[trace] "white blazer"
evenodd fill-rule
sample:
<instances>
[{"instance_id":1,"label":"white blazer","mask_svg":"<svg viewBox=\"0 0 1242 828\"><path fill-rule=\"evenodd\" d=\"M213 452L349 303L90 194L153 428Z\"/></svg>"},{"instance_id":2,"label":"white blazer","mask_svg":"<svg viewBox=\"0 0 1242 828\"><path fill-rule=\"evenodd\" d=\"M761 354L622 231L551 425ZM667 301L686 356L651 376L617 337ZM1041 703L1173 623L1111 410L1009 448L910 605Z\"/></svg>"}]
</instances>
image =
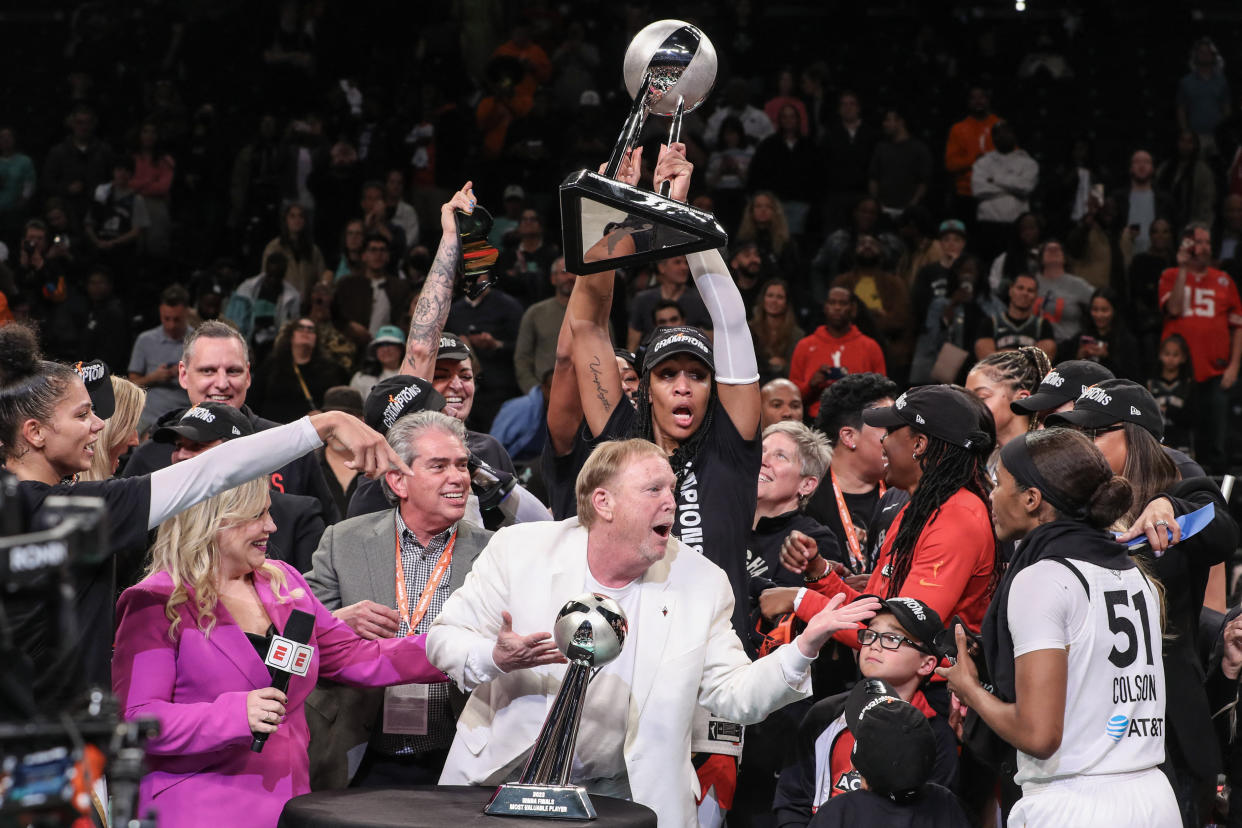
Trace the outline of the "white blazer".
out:
<instances>
[{"instance_id":1,"label":"white blazer","mask_svg":"<svg viewBox=\"0 0 1242 828\"><path fill-rule=\"evenodd\" d=\"M697 777L691 762L690 744L696 704L723 718L746 724L761 721L773 710L811 694L809 672L793 687L787 682L777 653L751 663L731 627L732 591L722 570L678 541L670 539L665 559L651 566L642 580L639 612L625 647L637 647L624 754L633 799L656 810L661 828L696 826ZM563 679L566 665L552 665L500 674L489 661L504 610L511 613L516 632L550 631L560 606L585 590L587 533L575 517L561 522L528 523L504 528L493 536L460 589L451 595L428 634L427 650L430 660L465 690L474 691L457 723L457 732L439 783L493 785L516 777L534 743ZM475 686L472 679L485 664L495 677Z\"/></svg>"}]
</instances>

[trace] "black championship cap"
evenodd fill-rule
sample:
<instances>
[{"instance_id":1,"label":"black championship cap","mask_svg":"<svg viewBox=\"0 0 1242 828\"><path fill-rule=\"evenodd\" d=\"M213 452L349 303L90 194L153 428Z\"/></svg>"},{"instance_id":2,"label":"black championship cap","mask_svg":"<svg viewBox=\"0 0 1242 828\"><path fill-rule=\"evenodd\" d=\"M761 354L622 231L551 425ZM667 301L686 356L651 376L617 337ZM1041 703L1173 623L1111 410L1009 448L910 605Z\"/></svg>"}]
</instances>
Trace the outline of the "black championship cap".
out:
<instances>
[{"instance_id":1,"label":"black championship cap","mask_svg":"<svg viewBox=\"0 0 1242 828\"><path fill-rule=\"evenodd\" d=\"M1066 425L1074 427L1091 429L1102 428L1125 422L1134 423L1150 433L1158 440L1163 440L1164 422L1156 400L1144 386L1127 379L1109 379L1089 387L1083 391L1076 401L1072 410L1049 416L1046 422L1048 426Z\"/></svg>"},{"instance_id":2,"label":"black championship cap","mask_svg":"<svg viewBox=\"0 0 1242 828\"><path fill-rule=\"evenodd\" d=\"M620 348L615 348L614 351L615 356L622 359L633 369L637 372L639 367L637 361L637 357L633 352Z\"/></svg>"},{"instance_id":3,"label":"black championship cap","mask_svg":"<svg viewBox=\"0 0 1242 828\"><path fill-rule=\"evenodd\" d=\"M436 359L453 359L460 360L469 359L471 352L467 343L457 335L446 331L441 334Z\"/></svg>"},{"instance_id":4,"label":"black championship cap","mask_svg":"<svg viewBox=\"0 0 1242 828\"><path fill-rule=\"evenodd\" d=\"M95 415L104 420L110 419L115 410L115 398L108 366L101 360L94 360L90 362L78 362L73 367L76 373L82 378L89 395Z\"/></svg>"},{"instance_id":5,"label":"black championship cap","mask_svg":"<svg viewBox=\"0 0 1242 828\"><path fill-rule=\"evenodd\" d=\"M1087 360L1068 360L1058 364L1045 376L1035 394L1025 398L1014 400L1010 405L1012 412L1021 415L1028 415L1057 408L1066 403L1076 400L1085 389L1097 383L1114 377L1111 371L1098 363Z\"/></svg>"},{"instance_id":6,"label":"black championship cap","mask_svg":"<svg viewBox=\"0 0 1242 828\"><path fill-rule=\"evenodd\" d=\"M173 423L158 428L151 437L155 442L172 443L179 437L202 443L233 439L255 433L250 421L241 411L223 403L208 401L189 408Z\"/></svg>"},{"instance_id":7,"label":"black championship cap","mask_svg":"<svg viewBox=\"0 0 1242 828\"><path fill-rule=\"evenodd\" d=\"M865 780L870 790L899 803L910 800L928 780L933 772L936 758L935 737L925 715L911 704L894 695L870 695L863 692L861 706L856 707L851 720L852 692L846 704L846 717L854 743L851 758L853 766ZM875 681L864 679L858 685Z\"/></svg>"},{"instance_id":8,"label":"black championship cap","mask_svg":"<svg viewBox=\"0 0 1242 828\"><path fill-rule=\"evenodd\" d=\"M947 385L926 385L913 388L899 396L892 406L872 408L863 410L863 421L868 425L886 428L908 426L957 446L972 449L985 445L989 449L995 439L979 429L979 408L964 392Z\"/></svg>"},{"instance_id":9,"label":"black championship cap","mask_svg":"<svg viewBox=\"0 0 1242 828\"><path fill-rule=\"evenodd\" d=\"M714 365L712 344L705 334L696 328L688 326L679 326L659 329L648 344L644 357L643 372L648 372L657 364L677 354L688 354L702 361L710 370L714 371Z\"/></svg>"},{"instance_id":10,"label":"black championship cap","mask_svg":"<svg viewBox=\"0 0 1242 828\"><path fill-rule=\"evenodd\" d=\"M930 654L934 653L934 643L936 635L944 629L942 620L936 611L917 599L903 596L883 600L879 613L887 612L891 613L899 625Z\"/></svg>"},{"instance_id":11,"label":"black championship cap","mask_svg":"<svg viewBox=\"0 0 1242 828\"><path fill-rule=\"evenodd\" d=\"M386 434L393 424L403 416L423 410L441 411L446 403L444 397L433 388L432 384L423 379L406 375L398 375L379 381L366 399L364 420L366 424L381 434Z\"/></svg>"}]
</instances>

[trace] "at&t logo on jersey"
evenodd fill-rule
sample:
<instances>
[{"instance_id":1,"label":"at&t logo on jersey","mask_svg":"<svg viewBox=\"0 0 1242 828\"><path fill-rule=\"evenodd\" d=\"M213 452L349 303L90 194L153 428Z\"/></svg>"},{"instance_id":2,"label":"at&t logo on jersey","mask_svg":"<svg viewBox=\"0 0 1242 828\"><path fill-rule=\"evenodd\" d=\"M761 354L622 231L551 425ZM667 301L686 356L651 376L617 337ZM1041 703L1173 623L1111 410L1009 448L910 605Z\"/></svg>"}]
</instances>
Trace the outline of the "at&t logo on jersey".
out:
<instances>
[{"instance_id":1,"label":"at&t logo on jersey","mask_svg":"<svg viewBox=\"0 0 1242 828\"><path fill-rule=\"evenodd\" d=\"M1118 742L1127 737L1163 737L1163 717L1137 718L1132 719L1122 714L1115 714L1108 719L1105 727L1106 733L1114 742Z\"/></svg>"},{"instance_id":2,"label":"at&t logo on jersey","mask_svg":"<svg viewBox=\"0 0 1242 828\"><path fill-rule=\"evenodd\" d=\"M1114 741L1119 742L1126 732L1128 728L1129 718L1124 715L1118 714L1110 717L1106 726L1106 732Z\"/></svg>"}]
</instances>

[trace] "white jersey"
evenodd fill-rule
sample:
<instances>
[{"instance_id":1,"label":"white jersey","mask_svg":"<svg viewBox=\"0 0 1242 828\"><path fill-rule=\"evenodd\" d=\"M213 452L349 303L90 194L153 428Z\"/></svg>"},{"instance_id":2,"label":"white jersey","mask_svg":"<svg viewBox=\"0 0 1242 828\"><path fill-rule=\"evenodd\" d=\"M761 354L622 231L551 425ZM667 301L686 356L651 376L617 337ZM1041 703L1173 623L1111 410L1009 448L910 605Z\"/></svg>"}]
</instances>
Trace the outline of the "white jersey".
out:
<instances>
[{"instance_id":1,"label":"white jersey","mask_svg":"<svg viewBox=\"0 0 1242 828\"><path fill-rule=\"evenodd\" d=\"M1062 741L1057 751L1046 761L1018 752L1016 782L1028 789L1069 776L1128 773L1155 767L1164 760L1165 712L1165 679L1162 656L1159 603L1153 586L1137 568L1118 572L1080 561L1043 560L1016 575L1009 595L1008 616L1016 657L1038 650L1065 648L1068 653L1067 691Z\"/></svg>"}]
</instances>

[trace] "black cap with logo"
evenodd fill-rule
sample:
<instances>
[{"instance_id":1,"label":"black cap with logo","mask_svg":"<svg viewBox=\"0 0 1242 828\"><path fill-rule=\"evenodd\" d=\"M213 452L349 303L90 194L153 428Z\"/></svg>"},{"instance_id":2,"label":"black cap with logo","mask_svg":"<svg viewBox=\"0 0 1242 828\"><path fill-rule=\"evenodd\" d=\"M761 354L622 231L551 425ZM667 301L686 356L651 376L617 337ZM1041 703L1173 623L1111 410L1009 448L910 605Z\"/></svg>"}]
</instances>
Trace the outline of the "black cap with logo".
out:
<instances>
[{"instance_id":1,"label":"black cap with logo","mask_svg":"<svg viewBox=\"0 0 1242 828\"><path fill-rule=\"evenodd\" d=\"M160 427L151 435L155 442L172 443L180 436L199 443L208 443L220 440L226 441L254 433L254 426L241 411L224 403L207 401L186 409L175 422Z\"/></svg>"},{"instance_id":2,"label":"black cap with logo","mask_svg":"<svg viewBox=\"0 0 1242 828\"><path fill-rule=\"evenodd\" d=\"M380 434L384 434L403 416L423 410L441 411L446 403L444 397L434 389L431 383L421 378L404 375L398 375L382 380L376 384L366 399L364 422Z\"/></svg>"},{"instance_id":3,"label":"black cap with logo","mask_svg":"<svg viewBox=\"0 0 1242 828\"><path fill-rule=\"evenodd\" d=\"M436 359L451 359L462 360L470 358L470 348L464 339L453 333L445 331L440 337Z\"/></svg>"},{"instance_id":4,"label":"black cap with logo","mask_svg":"<svg viewBox=\"0 0 1242 828\"><path fill-rule=\"evenodd\" d=\"M1134 423L1150 433L1158 440L1163 440L1164 421L1156 400L1144 386L1127 379L1109 379L1086 388L1077 399L1072 410L1049 416L1046 421L1049 426L1064 425L1089 429L1103 428L1125 422Z\"/></svg>"},{"instance_id":5,"label":"black cap with logo","mask_svg":"<svg viewBox=\"0 0 1242 828\"><path fill-rule=\"evenodd\" d=\"M944 628L943 621L934 609L915 598L903 596L883 600L878 613L890 612L899 625L920 645L930 654L934 653L934 642L936 637Z\"/></svg>"},{"instance_id":6,"label":"black cap with logo","mask_svg":"<svg viewBox=\"0 0 1242 828\"><path fill-rule=\"evenodd\" d=\"M871 408L863 411L864 423L875 427L892 428L908 426L957 446L978 451L989 450L995 441L994 436L980 429L980 405L965 392L948 385L926 385L913 388L900 395L892 406Z\"/></svg>"},{"instance_id":7,"label":"black cap with logo","mask_svg":"<svg viewBox=\"0 0 1242 828\"><path fill-rule=\"evenodd\" d=\"M1045 376L1036 392L1028 397L1016 400L1010 403L1011 410L1018 415L1028 415L1057 408L1064 404L1075 400L1087 387L1114 377L1113 373L1107 368L1098 363L1087 360L1068 360L1058 364Z\"/></svg>"},{"instance_id":8,"label":"black cap with logo","mask_svg":"<svg viewBox=\"0 0 1242 828\"><path fill-rule=\"evenodd\" d=\"M925 715L912 705L902 699L885 680L863 678L855 686L846 701L845 718L854 741L851 759L853 765L873 792L899 802L910 800L928 780L933 772L936 758L935 737Z\"/></svg>"},{"instance_id":9,"label":"black cap with logo","mask_svg":"<svg viewBox=\"0 0 1242 828\"><path fill-rule=\"evenodd\" d=\"M89 395L95 415L104 420L111 418L115 410L115 397L111 381L110 369L102 360L97 359L90 362L78 362L73 366L75 371L82 379Z\"/></svg>"},{"instance_id":10,"label":"black cap with logo","mask_svg":"<svg viewBox=\"0 0 1242 828\"><path fill-rule=\"evenodd\" d=\"M659 363L678 354L688 354L702 361L709 369L714 371L713 350L711 340L698 328L687 326L676 326L659 329L648 344L643 361L643 373L648 372Z\"/></svg>"}]
</instances>

